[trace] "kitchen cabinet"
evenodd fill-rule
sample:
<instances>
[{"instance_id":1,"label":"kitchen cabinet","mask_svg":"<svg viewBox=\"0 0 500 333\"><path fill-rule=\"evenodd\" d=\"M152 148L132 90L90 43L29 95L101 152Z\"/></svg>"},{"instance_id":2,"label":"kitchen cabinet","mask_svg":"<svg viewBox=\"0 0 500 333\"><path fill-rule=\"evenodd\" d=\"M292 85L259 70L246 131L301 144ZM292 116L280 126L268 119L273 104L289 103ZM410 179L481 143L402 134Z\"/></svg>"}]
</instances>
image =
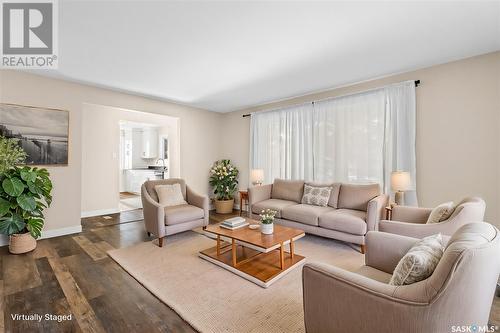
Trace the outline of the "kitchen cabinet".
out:
<instances>
[{"instance_id":1,"label":"kitchen cabinet","mask_svg":"<svg viewBox=\"0 0 500 333\"><path fill-rule=\"evenodd\" d=\"M140 194L142 185L145 181L159 179L158 176L154 170L125 170L125 187L126 191L131 193Z\"/></svg>"},{"instance_id":2,"label":"kitchen cabinet","mask_svg":"<svg viewBox=\"0 0 500 333\"><path fill-rule=\"evenodd\" d=\"M158 156L158 143L159 139L157 130L153 128L145 128L142 133L142 150L141 157L146 159L157 158Z\"/></svg>"}]
</instances>

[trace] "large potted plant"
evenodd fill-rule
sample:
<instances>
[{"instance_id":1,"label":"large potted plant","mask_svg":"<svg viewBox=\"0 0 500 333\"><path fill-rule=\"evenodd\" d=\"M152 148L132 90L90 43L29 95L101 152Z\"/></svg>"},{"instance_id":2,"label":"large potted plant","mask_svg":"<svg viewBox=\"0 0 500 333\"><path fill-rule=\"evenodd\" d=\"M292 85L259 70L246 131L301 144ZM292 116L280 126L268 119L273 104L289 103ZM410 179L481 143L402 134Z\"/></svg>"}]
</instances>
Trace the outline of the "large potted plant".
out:
<instances>
[{"instance_id":1,"label":"large potted plant","mask_svg":"<svg viewBox=\"0 0 500 333\"><path fill-rule=\"evenodd\" d=\"M49 177L49 173L46 169L26 166L16 166L15 164L23 162L26 156L15 140L5 138L0 136L0 178L0 233L5 234L9 236L9 251L16 254L29 252L36 247L36 239L40 237L44 222L44 217L43 210L51 204L52 198L51 194L52 188L52 183Z\"/></svg>"},{"instance_id":2,"label":"large potted plant","mask_svg":"<svg viewBox=\"0 0 500 333\"><path fill-rule=\"evenodd\" d=\"M209 182L213 189L215 196L215 204L216 212L222 214L227 214L232 212L234 203L234 193L236 192L238 185L238 177L239 171L235 166L231 164L230 160L225 159L223 160L216 161L210 171L210 177Z\"/></svg>"}]
</instances>

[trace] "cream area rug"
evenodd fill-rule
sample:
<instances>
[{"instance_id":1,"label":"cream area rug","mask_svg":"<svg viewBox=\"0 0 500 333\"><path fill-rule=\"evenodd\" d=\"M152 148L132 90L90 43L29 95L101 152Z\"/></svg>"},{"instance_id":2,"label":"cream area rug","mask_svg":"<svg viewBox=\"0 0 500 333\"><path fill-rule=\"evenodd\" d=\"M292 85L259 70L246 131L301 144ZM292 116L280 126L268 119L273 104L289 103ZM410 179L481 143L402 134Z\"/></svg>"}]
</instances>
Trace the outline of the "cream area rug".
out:
<instances>
[{"instance_id":1,"label":"cream area rug","mask_svg":"<svg viewBox=\"0 0 500 333\"><path fill-rule=\"evenodd\" d=\"M130 274L156 296L175 311L194 328L201 332L290 332L304 332L302 293L301 267L296 268L269 287L265 289L205 260L198 257L198 252L215 245L215 241L198 233L191 231L168 237L162 249L151 242L143 243L131 247L109 251L109 255ZM350 270L355 270L363 264L363 256L350 245L328 239L307 235L296 242L296 253L306 256L306 263L315 261L332 264Z\"/></svg>"}]
</instances>

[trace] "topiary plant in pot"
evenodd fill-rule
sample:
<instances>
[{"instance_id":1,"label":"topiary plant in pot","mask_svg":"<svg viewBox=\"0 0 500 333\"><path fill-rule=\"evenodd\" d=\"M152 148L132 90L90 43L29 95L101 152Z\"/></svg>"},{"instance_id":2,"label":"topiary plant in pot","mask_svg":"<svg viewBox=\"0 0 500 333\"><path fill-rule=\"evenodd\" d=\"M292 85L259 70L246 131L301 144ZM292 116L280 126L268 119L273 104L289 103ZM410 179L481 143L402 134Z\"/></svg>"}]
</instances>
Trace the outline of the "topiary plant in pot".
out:
<instances>
[{"instance_id":1,"label":"topiary plant in pot","mask_svg":"<svg viewBox=\"0 0 500 333\"><path fill-rule=\"evenodd\" d=\"M52 201L51 190L52 192L52 183L49 177L49 173L46 169L34 167L22 166L12 166L0 176L0 233L5 234L9 236L9 251L16 254L29 252L36 247L36 239L40 237L44 222L44 217L43 210L49 207Z\"/></svg>"}]
</instances>

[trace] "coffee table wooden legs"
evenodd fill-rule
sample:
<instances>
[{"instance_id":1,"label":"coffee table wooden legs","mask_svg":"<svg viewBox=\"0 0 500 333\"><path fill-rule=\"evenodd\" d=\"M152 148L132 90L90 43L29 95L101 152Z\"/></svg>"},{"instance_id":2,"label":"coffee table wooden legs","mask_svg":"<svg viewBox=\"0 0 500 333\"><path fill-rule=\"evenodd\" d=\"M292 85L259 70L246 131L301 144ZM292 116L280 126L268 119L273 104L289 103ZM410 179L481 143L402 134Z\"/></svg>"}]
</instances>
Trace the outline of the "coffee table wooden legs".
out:
<instances>
[{"instance_id":1,"label":"coffee table wooden legs","mask_svg":"<svg viewBox=\"0 0 500 333\"><path fill-rule=\"evenodd\" d=\"M280 245L280 269L282 269L283 271L284 265L284 246L282 242Z\"/></svg>"},{"instance_id":2,"label":"coffee table wooden legs","mask_svg":"<svg viewBox=\"0 0 500 333\"><path fill-rule=\"evenodd\" d=\"M234 238L232 240L232 261L233 267L236 267L237 265L237 261L236 242Z\"/></svg>"},{"instance_id":3,"label":"coffee table wooden legs","mask_svg":"<svg viewBox=\"0 0 500 333\"><path fill-rule=\"evenodd\" d=\"M220 257L220 235L217 235L217 250L216 248L217 252L216 251L218 257L219 255Z\"/></svg>"},{"instance_id":4,"label":"coffee table wooden legs","mask_svg":"<svg viewBox=\"0 0 500 333\"><path fill-rule=\"evenodd\" d=\"M231 247L231 255L232 267L236 267L251 260L261 254L261 253L252 256L245 259L240 262L237 262L237 247L236 240L232 238ZM283 270L285 266L285 258L286 254L284 246L286 246L282 243L280 243L280 247L279 249L280 253L279 260L280 258L279 264L280 269ZM221 245L221 239L220 235L217 235L217 239L216 254L218 258L222 252ZM294 240L290 239L289 245L289 249L290 257L293 260L295 256L294 251ZM245 254L245 247L242 247L243 254ZM228 252L226 250L223 252ZM227 247L223 248L227 249ZM242 256L246 257L246 255Z\"/></svg>"}]
</instances>

